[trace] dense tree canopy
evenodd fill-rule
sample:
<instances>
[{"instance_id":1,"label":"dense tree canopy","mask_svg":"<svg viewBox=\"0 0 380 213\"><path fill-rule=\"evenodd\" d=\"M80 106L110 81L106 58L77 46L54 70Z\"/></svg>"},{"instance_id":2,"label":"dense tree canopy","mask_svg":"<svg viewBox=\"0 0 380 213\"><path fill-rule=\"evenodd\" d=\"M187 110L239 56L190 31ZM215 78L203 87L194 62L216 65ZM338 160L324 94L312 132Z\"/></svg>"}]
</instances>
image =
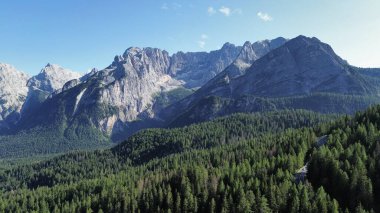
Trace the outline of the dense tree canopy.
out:
<instances>
[{"instance_id":1,"label":"dense tree canopy","mask_svg":"<svg viewBox=\"0 0 380 213\"><path fill-rule=\"evenodd\" d=\"M227 212L352 212L378 211L379 198L380 145L378 141L380 122L380 107L374 107L353 117L343 117L334 122L329 122L329 117L305 111L286 111L274 113L254 114L238 114L213 121L175 129L153 129L142 131L121 144L109 150L72 153L31 165L19 166L6 170L0 174L0 185L3 190L0 195L0 212L34 211L39 212ZM294 174L308 162L308 171L307 180L298 182ZM326 134L329 141L324 145L317 144L318 138Z\"/></svg>"}]
</instances>

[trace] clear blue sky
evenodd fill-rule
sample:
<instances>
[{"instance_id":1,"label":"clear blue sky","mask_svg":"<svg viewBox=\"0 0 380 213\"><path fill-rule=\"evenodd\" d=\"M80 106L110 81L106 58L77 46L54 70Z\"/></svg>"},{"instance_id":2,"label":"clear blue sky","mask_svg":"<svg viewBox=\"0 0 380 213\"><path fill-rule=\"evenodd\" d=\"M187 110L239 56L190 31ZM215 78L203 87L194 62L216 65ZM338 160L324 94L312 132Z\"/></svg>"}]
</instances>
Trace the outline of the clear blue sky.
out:
<instances>
[{"instance_id":1,"label":"clear blue sky","mask_svg":"<svg viewBox=\"0 0 380 213\"><path fill-rule=\"evenodd\" d=\"M380 0L233 0L59 0L2 0L0 12L0 62L12 64L30 74L36 74L48 62L55 63L79 72L85 72L92 67L103 68L111 63L115 55L120 55L130 46L146 47L150 46L168 50L171 54L177 51L209 51L222 46L226 41L240 45L248 40L253 41L281 36L291 38L301 34L308 36L315 36L332 45L338 54L354 65L366 67L380 67Z\"/></svg>"}]
</instances>

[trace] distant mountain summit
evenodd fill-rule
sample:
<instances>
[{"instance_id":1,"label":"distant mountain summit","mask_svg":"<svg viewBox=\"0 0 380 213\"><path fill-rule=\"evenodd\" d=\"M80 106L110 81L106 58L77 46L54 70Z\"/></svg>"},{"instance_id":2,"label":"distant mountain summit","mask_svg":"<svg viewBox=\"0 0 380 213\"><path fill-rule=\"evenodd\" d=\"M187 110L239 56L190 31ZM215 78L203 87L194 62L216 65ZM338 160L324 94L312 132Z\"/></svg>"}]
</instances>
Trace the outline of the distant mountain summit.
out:
<instances>
[{"instance_id":1,"label":"distant mountain summit","mask_svg":"<svg viewBox=\"0 0 380 213\"><path fill-rule=\"evenodd\" d=\"M233 79L226 79L229 88L232 95L250 94L259 96L272 97L276 97L294 95L302 95L321 92L346 94L367 95L376 95L378 91L376 86L370 84L356 71L345 61L335 54L331 47L315 38L308 38L303 35L291 40L284 45L274 50L262 58L256 61L246 72L244 77Z\"/></svg>"},{"instance_id":2,"label":"distant mountain summit","mask_svg":"<svg viewBox=\"0 0 380 213\"><path fill-rule=\"evenodd\" d=\"M180 52L174 54L171 58L171 62L169 70L170 75L177 79L185 82L184 86L188 88L196 88L201 86L209 80L225 69L237 56L241 50L241 46L236 46L230 43L225 43L221 49L209 52L190 52L186 53Z\"/></svg>"},{"instance_id":3,"label":"distant mountain summit","mask_svg":"<svg viewBox=\"0 0 380 213\"><path fill-rule=\"evenodd\" d=\"M380 84L373 77L369 78L369 72L365 69L355 68L335 54L331 47L315 38L310 38L303 36L299 36L274 49L248 66L240 61L239 57L227 68L193 94L164 110L160 117L166 118L178 114L183 114L177 117L175 123L180 123L180 120L189 121L191 116L197 120L210 119L214 117L235 112L270 110L278 108L295 108L319 109L323 112L330 112L322 105L330 106L332 113L337 111L348 113L365 107L368 105L353 106L349 108L339 108L330 97L323 96L330 101L325 103L321 99L319 104L310 107L311 96L318 94L331 94L365 96L373 96L377 102ZM294 105L295 97L300 98L296 101L301 102L301 96L310 97L307 101ZM249 48L245 52L250 53ZM289 97L294 97L291 101Z\"/></svg>"},{"instance_id":4,"label":"distant mountain summit","mask_svg":"<svg viewBox=\"0 0 380 213\"><path fill-rule=\"evenodd\" d=\"M171 64L169 70L170 75L177 79L185 82L184 86L190 88L194 88L203 86L208 81L224 70L227 67L238 58L239 63L242 63L238 66L249 66L254 61L268 53L270 51L285 43L286 39L280 37L273 40L266 40L253 43L247 42L242 46L236 46L230 43L225 43L221 49L209 52L209 53L204 52L188 53L178 52L171 57Z\"/></svg>"},{"instance_id":5,"label":"distant mountain summit","mask_svg":"<svg viewBox=\"0 0 380 213\"><path fill-rule=\"evenodd\" d=\"M315 38L310 38L303 36L295 38L256 61L248 68L243 76L237 77L232 75L227 70L205 85L207 89L207 95L218 95L228 97L235 97L247 94L265 97L276 97L298 95L303 95L321 92L346 94L355 95L376 95L378 91L378 87L366 81L362 75L345 61L335 54L331 47Z\"/></svg>"},{"instance_id":6,"label":"distant mountain summit","mask_svg":"<svg viewBox=\"0 0 380 213\"><path fill-rule=\"evenodd\" d=\"M57 90L62 88L64 84L70 80L77 79L79 79L82 75L78 73L72 71L68 69L63 68L59 65L53 64L48 63L40 72L38 75L34 76L30 79L29 78L27 86L37 89L51 93Z\"/></svg>"},{"instance_id":7,"label":"distant mountain summit","mask_svg":"<svg viewBox=\"0 0 380 213\"><path fill-rule=\"evenodd\" d=\"M12 65L0 63L0 132L8 131L13 126L15 126L23 115L32 111L36 108L51 94L56 90L60 90L67 81L80 78L81 75L72 71L53 64L48 64L43 68L39 74L30 78L28 75L18 70L14 67Z\"/></svg>"},{"instance_id":8,"label":"distant mountain summit","mask_svg":"<svg viewBox=\"0 0 380 213\"><path fill-rule=\"evenodd\" d=\"M27 96L28 92L28 87L25 85L28 79L28 75L18 70L14 67L12 65L0 63L0 129L8 129L10 125L12 125L16 123L20 116L20 112L23 104Z\"/></svg>"},{"instance_id":9,"label":"distant mountain summit","mask_svg":"<svg viewBox=\"0 0 380 213\"><path fill-rule=\"evenodd\" d=\"M58 151L103 144L109 140L120 141L139 130L152 127L180 126L207 120L238 112L275 111L281 109L304 109L327 113L353 113L380 101L378 94L380 90L380 69L363 69L352 66L335 54L331 47L315 38L300 36L290 40L279 37L273 40L266 40L253 43L246 41L242 47L227 43L219 50L208 52L175 53L171 56L164 50L153 48L130 47L121 55L116 56L109 66L101 70L95 69L81 77L81 76L58 66L49 64L36 76L29 80L27 90L20 90L20 101L13 110L18 112L13 130L14 136L3 139L9 144L24 140L33 143L28 133L49 139L39 139L41 143L53 140L51 147ZM26 84L27 77L22 81Z\"/></svg>"},{"instance_id":10,"label":"distant mountain summit","mask_svg":"<svg viewBox=\"0 0 380 213\"><path fill-rule=\"evenodd\" d=\"M219 50L208 52L183 53L179 52L170 56L167 51L155 48L146 48L130 47L121 55L115 56L113 62L106 68L102 70L94 70L79 79L69 80L76 76L70 75L66 78L45 77L49 73L70 73L56 66L50 65L43 69L39 75L31 79L28 84L41 90L47 90L54 87L55 91L43 105L31 115L24 118L20 125L24 129L43 124L47 125L53 121L65 121L68 128L72 125L76 125L86 119L86 125L97 129L109 135L124 135L123 132L131 133L143 127L156 125L156 115L163 106L158 106L159 98L167 97L166 93L171 93L170 101L181 99L182 95L190 93L187 89L200 86L221 72L239 56L241 63L249 64L273 49L286 42L282 37L272 41L268 40L251 44L246 50L239 46L227 43ZM54 79L64 79L68 82L58 81ZM147 119L151 121L138 124Z\"/></svg>"}]
</instances>

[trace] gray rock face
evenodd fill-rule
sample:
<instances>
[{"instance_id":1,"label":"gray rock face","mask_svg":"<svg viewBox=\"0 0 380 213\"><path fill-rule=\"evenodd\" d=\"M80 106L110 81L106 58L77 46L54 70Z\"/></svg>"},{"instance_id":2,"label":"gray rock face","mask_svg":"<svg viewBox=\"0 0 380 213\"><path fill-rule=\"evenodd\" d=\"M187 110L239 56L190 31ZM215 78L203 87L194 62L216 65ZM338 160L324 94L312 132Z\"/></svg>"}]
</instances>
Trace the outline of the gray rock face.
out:
<instances>
[{"instance_id":1,"label":"gray rock face","mask_svg":"<svg viewBox=\"0 0 380 213\"><path fill-rule=\"evenodd\" d=\"M8 64L0 63L0 128L8 128L9 124L14 124L19 118L21 109L24 102L28 93L28 88L26 85L28 78L27 74L23 73L19 71L14 67Z\"/></svg>"},{"instance_id":2,"label":"gray rock face","mask_svg":"<svg viewBox=\"0 0 380 213\"><path fill-rule=\"evenodd\" d=\"M242 94L246 94L264 97L280 97L296 95L304 95L314 93L322 92L346 94L377 94L376 88L369 83L345 61L335 54L331 47L315 38L308 38L303 36L299 36L254 62L250 68L246 70L245 74L239 76L231 75L228 71L228 69L206 85L208 95L215 95L227 97L241 96Z\"/></svg>"},{"instance_id":3,"label":"gray rock face","mask_svg":"<svg viewBox=\"0 0 380 213\"><path fill-rule=\"evenodd\" d=\"M265 40L256 42L252 44L248 41L244 44L242 49L238 56L234 62L235 66L241 71L245 70L252 65L252 63L265 55L271 51L281 46L287 42L288 41L284 38L280 37L272 40Z\"/></svg>"},{"instance_id":4,"label":"gray rock face","mask_svg":"<svg viewBox=\"0 0 380 213\"><path fill-rule=\"evenodd\" d=\"M188 88L194 88L203 86L208 81L220 73L225 69L234 61L235 67L232 69L236 69L239 73L247 68L256 60L260 58L272 50L282 45L286 42L286 39L280 37L275 39L256 42L252 44L248 41L242 46L238 46L228 43L224 44L220 50L211 51L210 53L203 52L189 53L178 52L171 57L171 65L169 69L170 75L177 79L185 82L184 86Z\"/></svg>"},{"instance_id":5,"label":"gray rock face","mask_svg":"<svg viewBox=\"0 0 380 213\"><path fill-rule=\"evenodd\" d=\"M179 52L173 55L171 59L171 63L169 73L177 79L185 82L185 87L189 88L193 88L202 86L202 85L222 71L236 59L242 48L241 46L236 46L227 42L220 50L212 51L209 53L204 52L188 53Z\"/></svg>"},{"instance_id":6,"label":"gray rock face","mask_svg":"<svg viewBox=\"0 0 380 213\"><path fill-rule=\"evenodd\" d=\"M234 61L239 75L253 62L275 48L286 42L285 38L281 38L271 41L267 40L252 44L248 42L243 46L237 46L227 43L219 50L209 52L187 53L179 52L171 56L165 51L154 48L146 48L142 49L134 47L127 49L122 55L116 56L110 66L100 71L95 69L83 76L55 65L48 64L39 74L28 80L29 92L27 100L24 104L24 111L29 113L28 119L22 122L35 124L20 124L20 126L28 127L42 123L48 124L52 120L63 120L54 116L65 116L68 121L72 122L78 118L85 118L93 125L104 132L112 135L125 130L131 122L138 120L154 119L158 118L154 109L154 97L159 94L182 86L189 88L199 87L220 73ZM41 107L45 110L39 110L40 115L34 116L31 112ZM54 112L53 106L59 110L64 108L65 112ZM49 96L46 106L40 104ZM53 117L46 115L47 109Z\"/></svg>"},{"instance_id":7,"label":"gray rock face","mask_svg":"<svg viewBox=\"0 0 380 213\"><path fill-rule=\"evenodd\" d=\"M301 36L291 40L281 47L273 51L257 61L248 69L243 77L235 79L228 83L232 95L243 94L249 94L266 97L276 97L298 95L303 95L321 92L345 94L368 95L377 95L377 88L370 84L345 61L335 54L331 47L315 38L309 38Z\"/></svg>"},{"instance_id":8,"label":"gray rock face","mask_svg":"<svg viewBox=\"0 0 380 213\"><path fill-rule=\"evenodd\" d=\"M267 54L273 50L280 47L285 44L287 40L281 37L271 40L258 41L252 44L249 41L245 42L235 60L221 72L219 73L205 84L192 95L173 105L168 107L164 112L160 113L159 117L163 119L167 119L178 113L203 98L210 95L220 94L224 95L226 94L230 94L230 87L225 85L228 85L232 79L234 79L245 74L245 72L254 62Z\"/></svg>"},{"instance_id":9,"label":"gray rock face","mask_svg":"<svg viewBox=\"0 0 380 213\"><path fill-rule=\"evenodd\" d=\"M129 48L122 55L116 56L110 66L100 71L94 70L84 76L78 80L73 80L69 81L63 85L61 90L56 90L49 101L49 105L56 105L52 102L63 102L70 105L64 109L72 109L68 113L70 121L80 116L87 117L95 127L110 135L117 134L126 130L129 124L137 120L156 119L156 113L153 109L154 103L154 97L160 93L168 91L182 86L189 87L194 87L201 86L210 79L219 73L239 56L239 60L243 63L249 64L276 47L271 41L263 41L253 45L245 46L246 50L231 44L227 43L219 50L213 51L209 53L204 52L196 53L185 53L179 52L170 57L167 51L154 48L146 48L142 49L134 47ZM101 111L104 113L90 114L96 111ZM68 99L72 99L72 101L65 101L61 98ZM45 85L38 82L33 85ZM64 95L60 95L62 91L66 91ZM52 112L49 114L60 114Z\"/></svg>"},{"instance_id":10,"label":"gray rock face","mask_svg":"<svg viewBox=\"0 0 380 213\"><path fill-rule=\"evenodd\" d=\"M99 71L97 68L93 68L92 70L81 77L80 80L80 81L84 82L82 81L87 81L89 78Z\"/></svg>"},{"instance_id":11,"label":"gray rock face","mask_svg":"<svg viewBox=\"0 0 380 213\"><path fill-rule=\"evenodd\" d=\"M96 122L101 129L109 133L114 133L118 131L124 123L136 120L138 118L152 118L156 116L156 112L152 111L153 100L153 96L159 92L166 91L176 88L182 85L186 87L194 87L201 86L228 66L236 57L240 56L240 61L244 63L249 64L268 52L284 43L286 39L280 38L273 42L268 40L256 43L247 47L248 51L243 51L241 47L237 47L233 44L227 43L219 50L208 53L176 53L171 58L166 51L150 48L141 49L137 48L130 48L121 56L117 56L111 66L99 72L91 78L96 79L101 81L105 88L100 91L100 96L99 101L117 108L118 114Z\"/></svg>"},{"instance_id":12,"label":"gray rock face","mask_svg":"<svg viewBox=\"0 0 380 213\"><path fill-rule=\"evenodd\" d=\"M142 49L136 48L130 48L125 52L121 58L117 58L112 65L102 72L104 75L102 80L105 84L105 88L100 91L100 96L99 101L110 105L118 109L117 118L120 122L125 122L134 120L143 113L148 117L152 117L153 113L150 109L152 102L153 95L159 92L173 89L178 87L182 84L166 73L170 65L170 59L167 52L152 48L146 48ZM112 122L108 119L100 123L103 127L105 123L112 126L113 118L111 118Z\"/></svg>"},{"instance_id":13,"label":"gray rock face","mask_svg":"<svg viewBox=\"0 0 380 213\"><path fill-rule=\"evenodd\" d=\"M0 129L5 130L18 122L21 116L28 112L30 112L41 104L50 94L60 92L64 84L69 80L79 78L80 74L70 71L72 70L65 69L57 65L48 64L45 68L43 68L39 74L30 78L25 74L17 70L13 66L6 64L0 64Z\"/></svg>"},{"instance_id":14,"label":"gray rock face","mask_svg":"<svg viewBox=\"0 0 380 213\"><path fill-rule=\"evenodd\" d=\"M160 92L170 90L178 87L182 84L168 75L168 69L170 65L170 58L167 52L153 48L128 48L122 56L116 56L112 64L104 70L94 72L86 77L79 85L77 81L70 81L64 85L63 90L68 90L66 96L76 100L71 113L74 117L95 108L101 108L105 106L112 108L112 112L101 116L87 114L96 127L107 133L118 132L120 128L124 128L123 124L143 117L148 118L152 117L154 113L151 108L154 95ZM57 97L53 96L51 101L62 97L57 93ZM75 87L74 91L69 89Z\"/></svg>"},{"instance_id":15,"label":"gray rock face","mask_svg":"<svg viewBox=\"0 0 380 213\"><path fill-rule=\"evenodd\" d=\"M246 64L242 58L249 64L249 58L254 58L254 55L250 48L249 42L244 45L243 52L234 63L207 83L193 94L164 110L160 116L167 120L174 114L188 111L192 107L193 116L199 114L193 107L206 98L212 96L232 100L237 100L243 96L267 98L290 97L323 93L350 95L377 96L380 90L378 82L368 79L369 74L357 68L351 66L345 61L335 54L331 47L315 38L309 38L300 36L287 42L283 45L271 51L262 57L253 62L249 68L244 70ZM255 104L246 102L244 108L250 108L249 104ZM223 104L217 104L222 112Z\"/></svg>"},{"instance_id":16,"label":"gray rock face","mask_svg":"<svg viewBox=\"0 0 380 213\"><path fill-rule=\"evenodd\" d=\"M29 80L27 85L32 88L37 89L48 92L48 93L52 93L57 90L62 88L65 83L71 80L75 79L79 79L81 76L80 74L72 71L68 69L63 68L58 65L52 64L47 64L41 71L38 75L35 76L30 79Z\"/></svg>"},{"instance_id":17,"label":"gray rock face","mask_svg":"<svg viewBox=\"0 0 380 213\"><path fill-rule=\"evenodd\" d=\"M234 78L243 74L244 74L247 69L251 66L253 62L259 59L271 51L281 46L287 42L287 40L281 37L271 40L265 40L256 42L252 44L249 41L245 42L240 52L237 57L232 64L227 67L223 72L224 74L228 74L228 78ZM219 79L220 77L215 78ZM224 78L226 77L221 77Z\"/></svg>"}]
</instances>

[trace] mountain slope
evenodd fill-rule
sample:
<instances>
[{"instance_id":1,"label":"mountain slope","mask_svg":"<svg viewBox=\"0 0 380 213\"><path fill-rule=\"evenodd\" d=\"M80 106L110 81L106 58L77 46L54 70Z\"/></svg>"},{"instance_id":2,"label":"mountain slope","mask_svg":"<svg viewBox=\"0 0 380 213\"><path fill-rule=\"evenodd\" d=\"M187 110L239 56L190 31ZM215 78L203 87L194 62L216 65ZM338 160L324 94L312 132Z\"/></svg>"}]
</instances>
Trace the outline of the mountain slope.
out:
<instances>
[{"instance_id":1,"label":"mountain slope","mask_svg":"<svg viewBox=\"0 0 380 213\"><path fill-rule=\"evenodd\" d=\"M18 184L13 184L16 182L10 181L11 187L22 186L24 181L29 188L35 188L41 186L51 186L58 184L67 183L75 179L65 179L76 175L75 180L97 178L99 170L110 170L106 173L116 173L129 164L129 159L134 166L146 163L156 158L163 158L172 154L177 154L200 149L210 149L221 146L238 143L241 140L248 140L271 133L278 133L290 128L298 128L316 126L334 119L338 117L334 115L324 115L317 113L301 110L290 110L288 111L259 113L249 114L236 114L211 121L192 125L184 128L164 129L152 129L142 130L116 146L107 151L83 152L64 155L45 162L30 166L21 166L13 171L8 171L8 175L13 179L17 179ZM57 176L63 177L59 180L54 177L48 177L51 169L55 170L53 173ZM0 186L4 189L7 181L0 179ZM80 171L82 167L88 172ZM101 161L97 158L108 159ZM98 162L94 165L90 163Z\"/></svg>"},{"instance_id":2,"label":"mountain slope","mask_svg":"<svg viewBox=\"0 0 380 213\"><path fill-rule=\"evenodd\" d=\"M108 141L109 137L115 141L120 141L142 129L151 127L180 126L207 120L237 112L251 112L290 109L306 109L326 113L353 113L379 101L377 94L379 84L375 72L352 67L333 52L332 48L316 39L300 36L288 41L282 38L252 43L246 42L239 50L235 59L225 70L217 75L218 68L223 67L236 51L236 46L227 43L221 50L209 53L188 53L180 59L176 56L170 56L166 51L153 48L128 48L123 55L116 56L110 66L102 70L92 72L78 80L72 80L64 84L62 89L54 93L40 105L22 117L16 132L40 131L51 126L50 131L56 130L63 145L67 141L81 140L81 144L93 139L89 135L102 135L101 141ZM197 72L201 72L202 79L207 79L203 74L214 67L216 76L195 92L186 89ZM5 144L22 143L16 135L4 138ZM205 64L202 57L211 57L210 62ZM86 147L85 143L77 146Z\"/></svg>"},{"instance_id":3,"label":"mountain slope","mask_svg":"<svg viewBox=\"0 0 380 213\"><path fill-rule=\"evenodd\" d=\"M153 100L153 96L157 93L179 87L181 83L166 74L169 64L169 57L167 52L156 49L150 48L141 49L137 48L130 48L121 56L116 57L113 63L105 69L94 73L81 82L76 80L70 81L65 84L61 92L55 93L48 98L37 108L31 113L26 114L20 121L17 127L17 134L1 138L5 147L14 143L24 146L20 140L20 136L37 132L41 133L41 138L45 135L53 140L51 144L59 144L68 146L62 150L75 149L82 147L88 147L94 144L104 145L104 142L109 142L108 137L109 133L123 131L123 128L128 128L127 123L138 119L149 118L152 112L149 110ZM50 144L46 146L46 152L52 151L57 152L58 150L49 148ZM55 135L57 139L53 139L49 135ZM32 142L33 139L26 140Z\"/></svg>"},{"instance_id":4,"label":"mountain slope","mask_svg":"<svg viewBox=\"0 0 380 213\"><path fill-rule=\"evenodd\" d=\"M54 92L61 90L65 83L70 80L80 78L82 75L63 68L58 65L53 65L49 64L44 67L39 74L30 78L25 74L17 70L13 66L6 64L0 64L0 91L1 95L0 108L0 132L7 132L12 131L14 127L19 121L20 117L32 112L50 95Z\"/></svg>"},{"instance_id":5,"label":"mountain slope","mask_svg":"<svg viewBox=\"0 0 380 213\"><path fill-rule=\"evenodd\" d=\"M281 37L271 40L258 41L252 44L249 41L245 42L243 46L236 46L230 43L225 43L220 50L212 51L209 53L204 52L196 53L188 53L178 52L171 57L171 65L169 69L170 75L177 79L185 82L184 86L188 88L194 88L203 86L208 81L217 75L230 65L232 62L236 62L239 70L242 70L250 66L252 62L258 59L274 49L282 45L286 42L286 39Z\"/></svg>"},{"instance_id":6,"label":"mountain slope","mask_svg":"<svg viewBox=\"0 0 380 213\"><path fill-rule=\"evenodd\" d=\"M379 116L380 110L380 106L376 105L362 112L357 113L353 118L342 120L331 125L327 129L328 139L326 144L321 148L311 150L311 158L308 167L307 178L314 187L324 187L329 194L343 206L353 212L357 210L359 206L369 211L373 208L374 212L380 212L380 144L378 140L379 136L379 128L380 120Z\"/></svg>"},{"instance_id":7,"label":"mountain slope","mask_svg":"<svg viewBox=\"0 0 380 213\"><path fill-rule=\"evenodd\" d=\"M32 88L48 92L48 93L52 93L57 90L62 88L65 83L71 80L75 79L79 79L81 76L81 74L72 71L68 69L63 68L58 65L49 63L41 70L39 74L29 79L27 85Z\"/></svg>"},{"instance_id":8,"label":"mountain slope","mask_svg":"<svg viewBox=\"0 0 380 213\"><path fill-rule=\"evenodd\" d=\"M331 47L315 38L309 38L300 36L289 41L284 45L272 51L264 57L254 63L246 72L244 76L237 77L230 74L227 69L209 82L204 86L206 89L201 90L203 96L208 95L219 95L224 97L237 96L247 94L265 97L282 97L296 95L305 95L313 93L335 93L353 95L377 95L378 87L367 82L365 78L356 70L334 53Z\"/></svg>"},{"instance_id":9,"label":"mountain slope","mask_svg":"<svg viewBox=\"0 0 380 213\"><path fill-rule=\"evenodd\" d=\"M233 95L240 94L250 94L268 97L275 97L307 94L320 92L331 93L369 95L378 95L377 87L370 84L344 61L340 57L336 55L330 46L321 42L317 39L300 36L287 42L285 45L273 51L265 57L253 64L244 77L245 78L233 79L229 84Z\"/></svg>"},{"instance_id":10,"label":"mountain slope","mask_svg":"<svg viewBox=\"0 0 380 213\"><path fill-rule=\"evenodd\" d=\"M0 197L1 208L8 212L45 210L50 211L57 209L69 212L85 210L97 212L149 212L164 211L187 212L272 212L289 212L293 209L298 209L302 212L321 211L338 209L340 205L329 197L322 189L315 189L309 184L296 184L292 175L303 162L308 151L314 144L316 137L312 129L307 128L296 130L286 128L314 124L320 121L315 113L281 112L262 115L237 115L206 123L180 129L162 130L148 130L140 133L112 150L102 151L73 153L36 164L20 167L0 175L0 183L5 192ZM27 201L28 205L19 205Z\"/></svg>"},{"instance_id":11,"label":"mountain slope","mask_svg":"<svg viewBox=\"0 0 380 213\"><path fill-rule=\"evenodd\" d=\"M0 209L7 212L47 210L62 209L73 212L85 209L112 212L140 210L149 212L158 209L168 211L174 209L178 211L213 212L212 208L227 212L267 211L280 212L379 212L380 190L380 147L379 142L380 106L376 106L352 116L343 116L335 121L319 124L330 116L302 111L293 111L262 113L251 115L239 114L183 128L145 130L110 150L90 152L80 152L68 154L35 164L22 166L0 173L0 185L3 191L0 195ZM307 182L296 180L295 173L308 161ZM320 135L327 139L323 147L318 143ZM315 124L314 128L298 128Z\"/></svg>"},{"instance_id":12,"label":"mountain slope","mask_svg":"<svg viewBox=\"0 0 380 213\"><path fill-rule=\"evenodd\" d=\"M21 110L23 104L26 99L28 92L28 88L26 84L28 77L27 75L19 71L14 67L8 64L0 63L0 130L8 129L17 122L20 116Z\"/></svg>"},{"instance_id":13,"label":"mountain slope","mask_svg":"<svg viewBox=\"0 0 380 213\"><path fill-rule=\"evenodd\" d=\"M320 97L320 93L327 97L339 95L340 101L352 100L353 108L338 112L351 113L364 108L371 104L379 101L378 94L380 85L376 80L372 80L359 69L351 66L334 53L331 47L315 38L300 36L293 39L256 61L244 72L236 72L236 62L203 86L192 95L169 107L162 112L160 116L170 120L170 116L181 114L187 114L176 119L172 117L178 124L180 120L191 120L190 118L201 114L213 117L228 114L230 106L240 106L241 111L255 111L261 108L269 109L254 100L264 100L271 109L282 108L296 108L291 104L285 105L279 104L280 98L297 99L305 96L306 100L313 96ZM332 107L330 112L336 112L334 108L339 108L340 103L334 100L325 102L323 100L316 106L305 108L313 110L327 104ZM212 102L206 101L211 96L215 96L224 101L220 101L216 109ZM362 106L356 105L364 95L369 102ZM202 112L195 108L207 110ZM220 103L228 101L228 104Z\"/></svg>"},{"instance_id":14,"label":"mountain slope","mask_svg":"<svg viewBox=\"0 0 380 213\"><path fill-rule=\"evenodd\" d=\"M22 110L22 114L26 116L31 113L33 113L36 109L40 107L43 102L50 96L56 94L60 92L64 89L64 85L70 81L79 81L81 74L72 71L68 69L62 68L61 66L49 63L41 70L39 74L30 78L27 83L28 89L29 89L27 97L23 105Z\"/></svg>"},{"instance_id":15,"label":"mountain slope","mask_svg":"<svg viewBox=\"0 0 380 213\"><path fill-rule=\"evenodd\" d=\"M44 68L39 75L29 80L28 85L34 89L30 101L25 104L27 113L18 126L18 130L25 130L39 126L48 126L52 121L66 123L59 125L69 128L75 123L81 123L84 119L88 125L99 130L117 140L122 139L136 131L142 128L160 126L163 122L156 119L156 113L163 108L160 102L166 94L177 92L176 98L166 100L175 101L180 99L192 91L181 88L199 86L220 72L239 56L239 63L249 64L279 45L283 44L286 40L280 37L274 40L267 40L251 44L247 41L242 48L226 43L221 49L207 53L203 52L197 53L184 53L180 52L170 56L166 51L154 48L146 48L142 49L134 47L127 49L123 55L116 56L111 65L103 70L91 72L79 79L68 81L63 85L64 80L60 81L53 75L46 77L48 73L67 73L67 78L60 77L66 81L76 76L55 65L49 65ZM42 105L29 103L38 103L41 98L51 91L55 91ZM75 124L78 128L81 124Z\"/></svg>"}]
</instances>

